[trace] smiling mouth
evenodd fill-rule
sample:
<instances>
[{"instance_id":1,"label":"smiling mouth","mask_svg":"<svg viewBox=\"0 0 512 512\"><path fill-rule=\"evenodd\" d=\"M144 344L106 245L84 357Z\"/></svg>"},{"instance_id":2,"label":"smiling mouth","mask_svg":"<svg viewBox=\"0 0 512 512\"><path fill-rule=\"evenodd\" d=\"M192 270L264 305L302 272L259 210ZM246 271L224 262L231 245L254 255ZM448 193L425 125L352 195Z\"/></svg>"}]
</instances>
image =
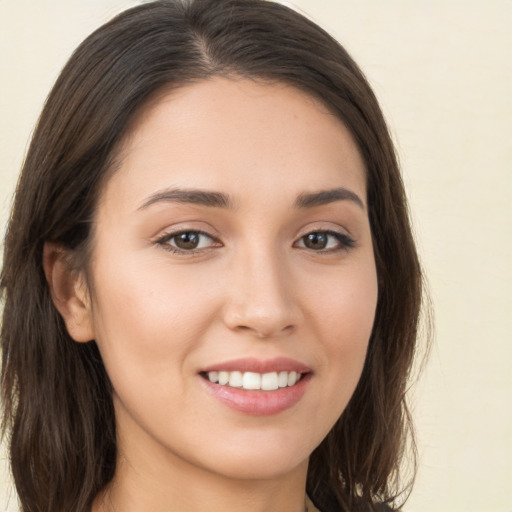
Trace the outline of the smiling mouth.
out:
<instances>
[{"instance_id":1,"label":"smiling mouth","mask_svg":"<svg viewBox=\"0 0 512 512\"><path fill-rule=\"evenodd\" d=\"M294 371L271 372L265 373L233 371L210 371L201 373L204 378L217 385L248 390L274 391L280 389L294 386L302 379L305 374Z\"/></svg>"}]
</instances>

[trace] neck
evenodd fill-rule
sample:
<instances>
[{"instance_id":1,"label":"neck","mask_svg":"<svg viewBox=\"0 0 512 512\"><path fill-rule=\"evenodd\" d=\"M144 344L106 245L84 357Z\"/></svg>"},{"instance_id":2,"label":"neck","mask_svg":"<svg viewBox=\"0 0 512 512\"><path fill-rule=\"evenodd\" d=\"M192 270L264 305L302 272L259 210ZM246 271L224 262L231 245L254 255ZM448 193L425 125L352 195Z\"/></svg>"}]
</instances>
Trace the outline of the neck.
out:
<instances>
[{"instance_id":1,"label":"neck","mask_svg":"<svg viewBox=\"0 0 512 512\"><path fill-rule=\"evenodd\" d=\"M206 503L209 512L233 512L243 510L247 512L305 512L305 476L307 465L297 468L292 474L265 480L236 480L223 478L217 475L199 475L195 473L194 477L182 475L174 475L172 479L154 478L155 474L148 474L134 468L125 460L120 460L114 479L95 501L92 512L139 512L143 511L162 512L186 511L191 512L204 512Z\"/></svg>"},{"instance_id":2,"label":"neck","mask_svg":"<svg viewBox=\"0 0 512 512\"><path fill-rule=\"evenodd\" d=\"M305 512L305 492L308 460L298 460L292 465L289 459L283 460L279 458L279 445L272 451L267 449L268 459L245 460L238 450L243 450L244 445L218 460L219 455L214 456L203 454L197 459L197 450L191 449L190 445L175 443L171 449L150 435L126 414L118 425L117 433L118 457L114 478L95 501L91 512L202 512L206 509L213 512ZM124 409L118 406L117 415L124 415ZM257 458L258 450L248 450L253 456Z\"/></svg>"},{"instance_id":3,"label":"neck","mask_svg":"<svg viewBox=\"0 0 512 512\"><path fill-rule=\"evenodd\" d=\"M114 479L96 499L91 512L183 512L204 512L205 506L211 512L236 512L305 512L305 492L308 460L301 462L294 468L282 474L246 475L242 478L215 472L185 460L175 454L164 451L148 438L139 437L137 443L125 442L123 433L118 438L118 457ZM245 466L251 468L249 461Z\"/></svg>"}]
</instances>

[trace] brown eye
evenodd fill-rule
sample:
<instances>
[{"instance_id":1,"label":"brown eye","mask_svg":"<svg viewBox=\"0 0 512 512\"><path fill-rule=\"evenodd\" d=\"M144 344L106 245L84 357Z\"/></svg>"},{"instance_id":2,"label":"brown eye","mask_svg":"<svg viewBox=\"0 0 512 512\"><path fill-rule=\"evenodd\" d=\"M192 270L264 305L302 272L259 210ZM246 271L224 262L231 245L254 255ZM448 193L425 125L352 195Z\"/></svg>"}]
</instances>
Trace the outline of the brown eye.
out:
<instances>
[{"instance_id":1,"label":"brown eye","mask_svg":"<svg viewBox=\"0 0 512 512\"><path fill-rule=\"evenodd\" d=\"M201 250L219 246L220 244L209 235L200 231L183 231L177 233L167 234L157 241L157 243L169 251L177 253L193 253Z\"/></svg>"},{"instance_id":2,"label":"brown eye","mask_svg":"<svg viewBox=\"0 0 512 512\"><path fill-rule=\"evenodd\" d=\"M315 231L307 234L300 238L296 246L300 248L313 250L319 252L334 252L342 250L347 250L355 246L355 242L351 237L346 234L333 231Z\"/></svg>"},{"instance_id":3,"label":"brown eye","mask_svg":"<svg viewBox=\"0 0 512 512\"><path fill-rule=\"evenodd\" d=\"M200 241L200 237L199 233L195 232L184 232L186 233L181 233L173 237L174 244L177 248L185 250L189 250L196 249L198 246Z\"/></svg>"},{"instance_id":4,"label":"brown eye","mask_svg":"<svg viewBox=\"0 0 512 512\"><path fill-rule=\"evenodd\" d=\"M315 250L321 250L326 248L328 241L328 233L317 232L315 233L311 233L303 237L305 247Z\"/></svg>"}]
</instances>

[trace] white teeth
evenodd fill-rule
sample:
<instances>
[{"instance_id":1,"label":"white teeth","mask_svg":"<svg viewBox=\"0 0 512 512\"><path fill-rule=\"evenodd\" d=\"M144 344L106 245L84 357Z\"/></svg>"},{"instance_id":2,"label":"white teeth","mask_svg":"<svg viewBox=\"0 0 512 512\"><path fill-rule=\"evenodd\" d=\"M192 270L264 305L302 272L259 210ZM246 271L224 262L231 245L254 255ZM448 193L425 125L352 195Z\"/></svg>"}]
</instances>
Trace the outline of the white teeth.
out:
<instances>
[{"instance_id":1,"label":"white teeth","mask_svg":"<svg viewBox=\"0 0 512 512\"><path fill-rule=\"evenodd\" d=\"M250 390L256 390L261 389L261 381L262 381L260 373L248 372L244 372L242 382L242 388Z\"/></svg>"},{"instance_id":2,"label":"white teeth","mask_svg":"<svg viewBox=\"0 0 512 512\"><path fill-rule=\"evenodd\" d=\"M267 373L262 375L261 382L261 389L269 391L278 389L279 385L278 384L278 376L276 372L271 372L273 373Z\"/></svg>"},{"instance_id":3,"label":"white teeth","mask_svg":"<svg viewBox=\"0 0 512 512\"><path fill-rule=\"evenodd\" d=\"M234 371L230 373L229 380L229 386L234 387L242 387L243 385L243 380L242 373L238 371Z\"/></svg>"},{"instance_id":4,"label":"white teeth","mask_svg":"<svg viewBox=\"0 0 512 512\"><path fill-rule=\"evenodd\" d=\"M278 385L280 388L283 387L287 387L288 385L288 372L283 371L279 373L278 380Z\"/></svg>"},{"instance_id":5,"label":"white teeth","mask_svg":"<svg viewBox=\"0 0 512 512\"><path fill-rule=\"evenodd\" d=\"M249 390L259 390L270 391L294 385L300 380L301 374L294 371L288 372L284 371L280 372L271 372L263 374L252 372L246 372L234 371L230 372L224 371L213 371L207 373L207 377L211 382Z\"/></svg>"}]
</instances>

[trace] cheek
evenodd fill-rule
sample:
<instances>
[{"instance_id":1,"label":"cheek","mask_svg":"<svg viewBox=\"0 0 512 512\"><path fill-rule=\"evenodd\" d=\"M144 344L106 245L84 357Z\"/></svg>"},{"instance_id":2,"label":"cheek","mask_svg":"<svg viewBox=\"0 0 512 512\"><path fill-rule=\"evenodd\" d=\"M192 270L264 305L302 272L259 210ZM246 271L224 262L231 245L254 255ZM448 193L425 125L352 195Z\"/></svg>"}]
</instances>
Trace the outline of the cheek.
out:
<instances>
[{"instance_id":1,"label":"cheek","mask_svg":"<svg viewBox=\"0 0 512 512\"><path fill-rule=\"evenodd\" d=\"M333 349L346 347L347 349L366 344L370 336L375 315L378 291L376 271L372 253L354 264L342 267L334 274L323 279L313 279L305 284L310 293L310 309L315 320L315 327L333 342Z\"/></svg>"},{"instance_id":2,"label":"cheek","mask_svg":"<svg viewBox=\"0 0 512 512\"><path fill-rule=\"evenodd\" d=\"M169 385L176 381L187 368L186 355L199 343L204 326L215 316L215 299L213 295L214 286L205 286L198 289L196 280L191 280L186 272L170 272L164 256L150 261L140 261L136 258L97 258L103 265L95 269L95 309L98 314L94 315L96 339L112 382L124 380L137 381L155 381L163 379ZM195 276L202 282L201 276Z\"/></svg>"},{"instance_id":3,"label":"cheek","mask_svg":"<svg viewBox=\"0 0 512 512\"><path fill-rule=\"evenodd\" d=\"M376 273L372 258L367 264L355 268L336 279L337 285L330 284L328 293L317 294L312 315L314 319L313 330L320 333L323 349L319 363L319 370L326 379L326 391L332 395L326 406L331 408L332 422L336 421L350 399L361 375L374 322L378 291Z\"/></svg>"}]
</instances>

